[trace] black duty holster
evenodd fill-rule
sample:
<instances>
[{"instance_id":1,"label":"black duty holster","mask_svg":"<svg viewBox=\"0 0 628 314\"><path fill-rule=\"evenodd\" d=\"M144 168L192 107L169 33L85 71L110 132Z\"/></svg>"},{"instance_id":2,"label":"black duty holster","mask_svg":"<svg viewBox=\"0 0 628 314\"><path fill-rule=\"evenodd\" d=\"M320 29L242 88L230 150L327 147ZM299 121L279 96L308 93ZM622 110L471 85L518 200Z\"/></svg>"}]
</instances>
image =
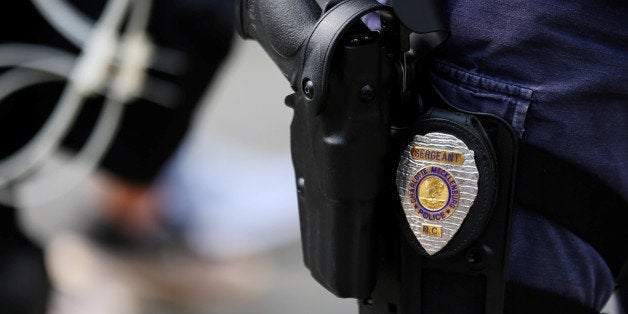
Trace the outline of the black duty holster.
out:
<instances>
[{"instance_id":1,"label":"black duty holster","mask_svg":"<svg viewBox=\"0 0 628 314\"><path fill-rule=\"evenodd\" d=\"M297 186L304 261L316 280L337 296L358 298L361 313L501 313L503 308L507 244L516 150L516 138L510 127L499 118L485 114L462 112L446 102L431 85L425 65L435 37L442 41L443 30L435 10L426 0L413 2L421 16L399 22L394 11L407 13L401 0L389 7L372 0L329 1L322 9L314 0L242 0L237 2L238 30L241 37L257 39L289 81L295 93L286 97L285 103L295 110L291 128L291 146ZM441 252L430 256L421 248L403 213L395 184L395 174L401 153L415 135L429 132L446 132L463 139L475 153L480 169L480 193L459 231ZM373 31L360 21L363 16L377 11L381 17L381 29Z\"/></svg>"}]
</instances>

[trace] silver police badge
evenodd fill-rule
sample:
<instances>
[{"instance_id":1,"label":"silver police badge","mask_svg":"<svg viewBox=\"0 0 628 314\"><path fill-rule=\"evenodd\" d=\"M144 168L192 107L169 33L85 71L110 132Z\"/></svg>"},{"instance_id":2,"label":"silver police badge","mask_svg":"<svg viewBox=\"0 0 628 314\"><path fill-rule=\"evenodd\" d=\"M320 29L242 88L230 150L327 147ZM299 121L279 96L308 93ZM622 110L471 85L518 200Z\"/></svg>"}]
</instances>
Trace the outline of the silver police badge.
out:
<instances>
[{"instance_id":1,"label":"silver police badge","mask_svg":"<svg viewBox=\"0 0 628 314\"><path fill-rule=\"evenodd\" d=\"M468 148L464 142L452 135L443 133L434 132L423 135L416 135L413 140L402 153L401 159L397 170L396 183L404 212L411 229L419 242L429 255L439 252L452 238L458 230L466 217L477 195L479 174L474 157L474 152Z\"/></svg>"}]
</instances>

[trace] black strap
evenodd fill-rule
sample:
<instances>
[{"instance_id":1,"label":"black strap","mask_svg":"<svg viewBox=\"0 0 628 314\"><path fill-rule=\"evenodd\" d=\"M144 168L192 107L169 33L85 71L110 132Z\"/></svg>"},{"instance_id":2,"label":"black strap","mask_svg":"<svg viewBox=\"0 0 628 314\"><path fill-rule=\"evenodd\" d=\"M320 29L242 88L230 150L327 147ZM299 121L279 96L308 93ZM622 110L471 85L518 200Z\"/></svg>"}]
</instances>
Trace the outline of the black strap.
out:
<instances>
[{"instance_id":1,"label":"black strap","mask_svg":"<svg viewBox=\"0 0 628 314\"><path fill-rule=\"evenodd\" d=\"M586 171L557 157L552 154L532 146L524 144L520 148L519 169L517 179L516 199L523 205L542 214L570 230L593 247L604 258L616 278L628 257L628 202L597 178Z\"/></svg>"},{"instance_id":2,"label":"black strap","mask_svg":"<svg viewBox=\"0 0 628 314\"><path fill-rule=\"evenodd\" d=\"M405 27L414 32L422 34L429 33L437 33L444 37L447 37L449 32L441 19L441 15L437 6L437 2L432 0L392 0L391 3L397 16Z\"/></svg>"}]
</instances>

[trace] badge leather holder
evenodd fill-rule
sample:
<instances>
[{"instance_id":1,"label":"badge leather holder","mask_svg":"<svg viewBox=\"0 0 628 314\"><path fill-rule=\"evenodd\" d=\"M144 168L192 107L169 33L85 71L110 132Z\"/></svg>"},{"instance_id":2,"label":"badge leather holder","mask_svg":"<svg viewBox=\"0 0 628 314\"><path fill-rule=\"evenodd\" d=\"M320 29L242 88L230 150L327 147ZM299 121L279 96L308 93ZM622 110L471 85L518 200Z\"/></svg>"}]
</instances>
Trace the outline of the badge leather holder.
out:
<instances>
[{"instance_id":1,"label":"badge leather holder","mask_svg":"<svg viewBox=\"0 0 628 314\"><path fill-rule=\"evenodd\" d=\"M395 233L397 229L404 236L397 238L396 246L386 248L378 274L378 282L371 296L360 304L360 313L502 313L505 294L506 262L517 150L517 138L511 127L500 118L489 114L462 111L449 104L434 90L430 90L429 109L407 127L397 131L394 137L398 151L394 154L400 158L393 162L397 170L393 195L394 203L400 204L396 221L383 221L379 227L386 233ZM430 179L441 185L443 196L439 203L438 195L430 195ZM454 216L465 202L470 203L463 217ZM469 191L464 191L465 181L476 181L476 186ZM430 243L421 239L436 239L440 246L430 248ZM446 224L450 218L458 221L457 230ZM385 243L395 243L395 237L383 235ZM453 235L444 240L446 229L450 229ZM450 207L452 197L458 201L455 208ZM461 195L457 198L450 190L457 190ZM477 177L468 176L475 169ZM436 198L436 203L430 204L431 198ZM472 157L474 165L469 166ZM448 208L452 214L445 214Z\"/></svg>"},{"instance_id":2,"label":"badge leather holder","mask_svg":"<svg viewBox=\"0 0 628 314\"><path fill-rule=\"evenodd\" d=\"M436 258L450 257L467 247L479 237L492 213L497 187L496 158L492 145L479 120L473 115L434 107L430 109L413 124L400 139L402 143L408 143L399 154L400 158L396 183L406 220L402 219L402 230L413 248L425 256ZM451 219L456 219L455 223L447 223ZM419 227L414 231L413 226Z\"/></svg>"}]
</instances>

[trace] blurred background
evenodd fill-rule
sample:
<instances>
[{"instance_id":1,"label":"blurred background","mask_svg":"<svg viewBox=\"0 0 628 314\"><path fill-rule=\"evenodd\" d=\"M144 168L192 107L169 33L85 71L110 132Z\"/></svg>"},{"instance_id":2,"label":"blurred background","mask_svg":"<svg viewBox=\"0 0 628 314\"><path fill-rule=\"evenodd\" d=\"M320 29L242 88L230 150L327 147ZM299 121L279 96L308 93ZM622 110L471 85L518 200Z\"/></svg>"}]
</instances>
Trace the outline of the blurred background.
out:
<instances>
[{"instance_id":1,"label":"blurred background","mask_svg":"<svg viewBox=\"0 0 628 314\"><path fill-rule=\"evenodd\" d=\"M41 76L33 85L0 102L3 126L23 130L22 122L31 120L33 109L27 106L43 103L51 107L70 90L89 106L98 98L105 113L109 99L130 104L119 122L108 125L116 132L111 143L100 141L101 154L75 162L88 155L71 138L98 123L95 117L89 127L79 126L79 131L67 131L63 143L49 149L43 161L18 178L0 168L0 177L9 184L2 184L3 206L15 211L18 231L1 236L0 276L6 280L0 292L12 295L30 286L17 284L34 272L13 266L12 259L18 260L14 247L42 247L43 263L51 289L45 311L55 314L94 313L130 314L143 313L351 313L357 311L355 301L337 299L314 281L302 262L294 178L289 151L289 126L293 110L283 105L283 98L291 92L287 81L257 44L232 37L231 0L176 1L183 12L179 20L158 19L160 12L180 14L144 0L110 1L91 8L78 1L34 0L29 4L1 8L4 15L20 16L33 21L33 29L25 33L2 25L0 52L0 81L6 85L12 70L22 67L50 74L64 82L49 86ZM99 33L81 28L90 17L96 28L106 23L105 11L120 11L128 5L130 19L118 31L122 43L134 27L133 17L148 13L145 38L105 53L116 42L104 40L94 54L87 48ZM142 43L145 39L160 47L151 56L161 74L141 68ZM168 119L177 115L188 105L182 126L172 127ZM72 28L63 30L65 26L53 25L63 14ZM32 65L53 56L59 56L45 68ZM48 110L34 130L55 114ZM176 70L178 61L187 57L187 68ZM17 313L13 308L0 306L0 313ZM77 124L89 119L90 114L80 113ZM85 16L74 17L70 11L78 8ZM153 162L151 154L161 155L163 160ZM15 118L15 108L28 108ZM28 239L14 245L23 232ZM151 109L138 113L132 111L143 106ZM22 53L11 53L18 42ZM146 84L130 90L137 80ZM156 149L165 142L167 153ZM169 129L180 135L170 139ZM5 279L10 272L17 282ZM116 82L129 67L131 72ZM3 162L12 157L7 151ZM187 16L198 7L205 8ZM80 141L89 143L83 134Z\"/></svg>"},{"instance_id":2,"label":"blurred background","mask_svg":"<svg viewBox=\"0 0 628 314\"><path fill-rule=\"evenodd\" d=\"M287 82L257 43L237 38L229 58L203 100L204 105L195 117L194 126L183 145L159 180L159 188L165 203L167 215L184 229L177 235L161 234L148 245L134 249L110 250L93 243L80 232L97 213L88 199L81 202L81 196L98 189L96 178L87 179L85 186L72 191L74 204L49 203L45 210L25 211L25 222L31 232L47 243L48 265L57 291L50 313L301 313L351 313L357 310L355 301L338 299L315 282L302 262L294 179L289 153L289 125L293 111L282 104L283 97L291 91Z\"/></svg>"}]
</instances>

